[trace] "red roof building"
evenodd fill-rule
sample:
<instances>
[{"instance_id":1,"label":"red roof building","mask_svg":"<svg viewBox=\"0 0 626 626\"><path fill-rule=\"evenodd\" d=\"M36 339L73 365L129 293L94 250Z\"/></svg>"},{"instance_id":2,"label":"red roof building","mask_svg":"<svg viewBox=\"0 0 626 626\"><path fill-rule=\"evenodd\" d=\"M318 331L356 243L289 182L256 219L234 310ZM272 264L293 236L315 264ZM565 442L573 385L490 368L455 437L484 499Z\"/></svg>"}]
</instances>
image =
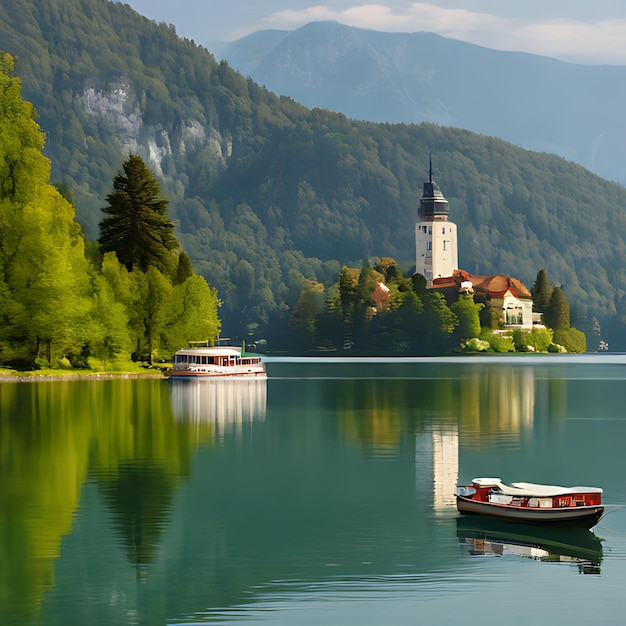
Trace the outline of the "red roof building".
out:
<instances>
[{"instance_id":1,"label":"red roof building","mask_svg":"<svg viewBox=\"0 0 626 626\"><path fill-rule=\"evenodd\" d=\"M539 316L532 314L532 295L525 285L515 278L499 274L490 276L478 275L472 275L461 269L455 271L451 277L433 279L431 288L440 292L446 297L446 301L450 304L458 299L460 293L473 294L475 302L484 304L491 307L494 326L498 326L501 320L506 327L513 328L532 329L533 325L541 321Z\"/></svg>"}]
</instances>

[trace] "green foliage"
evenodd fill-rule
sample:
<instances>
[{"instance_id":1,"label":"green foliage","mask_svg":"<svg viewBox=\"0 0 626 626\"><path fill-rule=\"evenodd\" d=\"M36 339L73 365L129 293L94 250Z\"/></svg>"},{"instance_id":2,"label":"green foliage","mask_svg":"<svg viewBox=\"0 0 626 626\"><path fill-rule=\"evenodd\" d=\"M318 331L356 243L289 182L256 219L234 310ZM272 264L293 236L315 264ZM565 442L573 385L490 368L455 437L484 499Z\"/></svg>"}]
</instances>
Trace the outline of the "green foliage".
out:
<instances>
[{"instance_id":1,"label":"green foliage","mask_svg":"<svg viewBox=\"0 0 626 626\"><path fill-rule=\"evenodd\" d=\"M167 217L168 201L160 195L160 185L139 156L131 154L123 165L123 171L114 178L114 192L107 197L110 206L102 210L110 216L102 220L100 242L105 260L108 254L113 254L127 271L135 289L129 290L126 285L120 285L119 293L129 314L129 325L133 330L133 359L152 363L154 357L168 358L177 350L193 340L211 341L218 335L221 325L217 316L217 291L210 289L203 277L195 275L189 257L181 248L173 232L174 225ZM114 269L114 261L108 258L108 273L120 274L121 268ZM116 354L111 346L105 343L106 351Z\"/></svg>"},{"instance_id":2,"label":"green foliage","mask_svg":"<svg viewBox=\"0 0 626 626\"><path fill-rule=\"evenodd\" d=\"M461 347L464 352L488 352L491 346L488 341L480 339L477 337L473 337L461 343Z\"/></svg>"},{"instance_id":3,"label":"green foliage","mask_svg":"<svg viewBox=\"0 0 626 626\"><path fill-rule=\"evenodd\" d=\"M88 328L83 322L89 308L87 268L80 229L74 220L74 210L49 182L49 162L41 153L44 138L34 120L35 112L31 105L22 101L19 79L12 77L12 59L3 54L0 65L0 314L2 323L0 327L0 360L32 364L55 361L84 344Z\"/></svg>"},{"instance_id":4,"label":"green foliage","mask_svg":"<svg viewBox=\"0 0 626 626\"><path fill-rule=\"evenodd\" d=\"M366 261L360 270L343 266L335 284L329 288L325 300L325 311L317 316L312 305L307 308L306 324L300 323L299 329L317 327L317 344L328 348L356 350L362 354L438 354L451 349L453 332L459 323L457 316L448 307L443 296L439 293L426 290L420 298L414 289L412 280L404 278L392 258L382 262L378 258L373 269ZM385 274L390 278L387 300L377 300L375 307L374 293ZM467 325L479 332L480 328L475 326L478 308L471 300L468 308ZM315 284L318 302L322 302L322 285ZM297 309L301 313L303 303L301 299Z\"/></svg>"},{"instance_id":5,"label":"green foliage","mask_svg":"<svg viewBox=\"0 0 626 626\"><path fill-rule=\"evenodd\" d=\"M478 337L481 329L479 317L479 313L483 306L482 304L475 304L472 295L460 295L457 301L450 306L451 311L458 317L458 325L453 333L461 342L469 339Z\"/></svg>"},{"instance_id":6,"label":"green foliage","mask_svg":"<svg viewBox=\"0 0 626 626\"><path fill-rule=\"evenodd\" d=\"M370 321L370 331L369 344L374 352L385 354L421 354L424 350L422 339L421 326L424 316L424 307L420 297L412 290L402 292L401 304L388 312L381 312Z\"/></svg>"},{"instance_id":7,"label":"green foliage","mask_svg":"<svg viewBox=\"0 0 626 626\"><path fill-rule=\"evenodd\" d=\"M446 305L444 296L437 292L429 292L423 297L424 311L424 317L423 324L420 329L425 353L430 354L435 354L439 352L445 351L452 346L452 334L459 323L458 318Z\"/></svg>"},{"instance_id":8,"label":"green foliage","mask_svg":"<svg viewBox=\"0 0 626 626\"><path fill-rule=\"evenodd\" d=\"M585 334L581 331L575 328L570 328L566 329L554 330L554 343L563 346L568 353L585 353L587 350L587 342Z\"/></svg>"},{"instance_id":9,"label":"green foliage","mask_svg":"<svg viewBox=\"0 0 626 626\"><path fill-rule=\"evenodd\" d=\"M481 332L480 339L488 342L491 351L498 353L507 353L516 351L516 347L512 335L508 333L495 332L488 328L484 328Z\"/></svg>"},{"instance_id":10,"label":"green foliage","mask_svg":"<svg viewBox=\"0 0 626 626\"><path fill-rule=\"evenodd\" d=\"M310 350L317 347L317 320L324 309L324 286L314 281L307 280L303 286L301 292L299 299L290 315L289 321L290 339L292 348L296 350Z\"/></svg>"},{"instance_id":11,"label":"green foliage","mask_svg":"<svg viewBox=\"0 0 626 626\"><path fill-rule=\"evenodd\" d=\"M108 215L100 224L101 231L99 240L103 252L115 252L119 260L130 272L135 267L145 272L152 266L169 276L174 276L178 267L174 267L172 251L179 244L173 233L174 225L167 217L168 200L160 196L160 187L156 179L139 156L131 154L123 165L123 170L113 180L114 191L107 196L108 206L101 210Z\"/></svg>"},{"instance_id":12,"label":"green foliage","mask_svg":"<svg viewBox=\"0 0 626 626\"><path fill-rule=\"evenodd\" d=\"M13 362L25 367L44 367L56 364L61 367L88 367L89 358L93 356L103 364L125 357L131 349L137 358L151 362L154 354L172 352L191 339L212 338L219 334L220 323L217 317L217 296L202 277L193 274L188 257L179 249L170 221L166 227L150 215L150 241L140 247L147 248L156 240L177 263L169 262L170 276L164 276L155 266L167 265L161 257L146 255L126 260L132 271L120 264L113 250L101 256L93 246L88 246L88 262L81 230L75 220L73 207L49 182L49 162L41 153L42 135L34 120L35 110L22 100L19 80L12 76L12 59L4 54L0 61L0 182L0 362ZM155 198L158 185L137 157L127 161L127 178L118 177L117 197L111 201L126 209L140 197L161 218L166 218L167 203ZM141 195L151 189L152 199Z\"/></svg>"},{"instance_id":13,"label":"green foliage","mask_svg":"<svg viewBox=\"0 0 626 626\"><path fill-rule=\"evenodd\" d=\"M178 262L175 276L173 281L177 284L181 284L194 275L193 267L190 259L188 255L185 251L181 250L178 258Z\"/></svg>"},{"instance_id":14,"label":"green foliage","mask_svg":"<svg viewBox=\"0 0 626 626\"><path fill-rule=\"evenodd\" d=\"M513 332L513 340L516 352L548 352L549 347L553 342L553 331L548 328L535 328L530 331L515 329Z\"/></svg>"},{"instance_id":15,"label":"green foliage","mask_svg":"<svg viewBox=\"0 0 626 626\"><path fill-rule=\"evenodd\" d=\"M549 282L547 273L545 269L541 269L538 273L533 287L531 291L533 298L533 310L539 312L544 312L548 309L553 290L553 286Z\"/></svg>"},{"instance_id":16,"label":"green foliage","mask_svg":"<svg viewBox=\"0 0 626 626\"><path fill-rule=\"evenodd\" d=\"M570 311L569 304L563 293L561 288L558 286L553 289L548 306L544 313L544 321L546 325L554 330L566 330L570 328Z\"/></svg>"},{"instance_id":17,"label":"green foliage","mask_svg":"<svg viewBox=\"0 0 626 626\"><path fill-rule=\"evenodd\" d=\"M21 81L13 76L14 64L12 57L5 53L0 53L0 198L19 205L24 205L37 196L40 186L48 182L50 165L48 160L41 154L44 142L44 135L35 121L36 113L31 103L22 101Z\"/></svg>"},{"instance_id":18,"label":"green foliage","mask_svg":"<svg viewBox=\"0 0 626 626\"><path fill-rule=\"evenodd\" d=\"M114 361L121 356L130 353L131 341L128 327L129 321L128 314L123 303L116 299L116 295L110 283L101 275L97 275L94 279L93 307L91 313L91 317L93 321L92 330L89 339L90 351L105 367L107 363Z\"/></svg>"}]
</instances>

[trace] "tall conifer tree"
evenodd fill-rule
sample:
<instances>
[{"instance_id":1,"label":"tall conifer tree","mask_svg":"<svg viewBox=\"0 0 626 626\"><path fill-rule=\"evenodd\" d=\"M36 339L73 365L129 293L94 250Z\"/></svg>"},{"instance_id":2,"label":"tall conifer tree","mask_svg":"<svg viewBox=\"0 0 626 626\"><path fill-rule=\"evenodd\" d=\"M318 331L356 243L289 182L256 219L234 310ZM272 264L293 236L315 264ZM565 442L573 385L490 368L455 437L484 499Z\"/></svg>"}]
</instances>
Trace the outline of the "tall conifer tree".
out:
<instances>
[{"instance_id":1,"label":"tall conifer tree","mask_svg":"<svg viewBox=\"0 0 626 626\"><path fill-rule=\"evenodd\" d=\"M565 330L570 328L570 309L569 304L561 288L557 286L553 290L548 307L544 313L544 320L547 326L556 331L561 330Z\"/></svg>"},{"instance_id":2,"label":"tall conifer tree","mask_svg":"<svg viewBox=\"0 0 626 626\"><path fill-rule=\"evenodd\" d=\"M546 312L549 306L553 290L553 288L548 279L547 273L545 269L540 269L537 275L535 283L531 291L533 298L533 309L538 312Z\"/></svg>"},{"instance_id":3,"label":"tall conifer tree","mask_svg":"<svg viewBox=\"0 0 626 626\"><path fill-rule=\"evenodd\" d=\"M155 177L138 155L130 154L128 159L124 162L122 170L114 179L113 185L114 191L106 197L108 205L101 210L108 215L100 224L100 242L103 252L115 252L120 262L131 272L135 267L145 272L150 267L154 267L169 277L174 277L177 267L177 257L171 253L179 244L173 232L174 225L167 216L168 200L162 196L159 184Z\"/></svg>"}]
</instances>

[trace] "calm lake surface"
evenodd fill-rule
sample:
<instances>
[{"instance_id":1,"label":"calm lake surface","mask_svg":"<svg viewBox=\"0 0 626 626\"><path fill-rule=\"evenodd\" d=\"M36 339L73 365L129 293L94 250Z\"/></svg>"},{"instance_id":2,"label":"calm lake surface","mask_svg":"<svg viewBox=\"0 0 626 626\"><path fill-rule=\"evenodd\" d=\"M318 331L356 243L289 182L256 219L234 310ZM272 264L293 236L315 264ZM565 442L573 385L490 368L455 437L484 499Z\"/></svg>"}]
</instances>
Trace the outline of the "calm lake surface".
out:
<instances>
[{"instance_id":1,"label":"calm lake surface","mask_svg":"<svg viewBox=\"0 0 626 626\"><path fill-rule=\"evenodd\" d=\"M548 532L537 528L491 525L457 515L452 495L455 485L478 476L498 476L505 480L602 486L607 504L626 504L626 357L553 357L354 361L269 360L267 381L189 381L130 380L0 384L0 624L75 625L256 624L273 625L556 624L623 623L626 580L626 508L609 513L592 531Z\"/></svg>"}]
</instances>

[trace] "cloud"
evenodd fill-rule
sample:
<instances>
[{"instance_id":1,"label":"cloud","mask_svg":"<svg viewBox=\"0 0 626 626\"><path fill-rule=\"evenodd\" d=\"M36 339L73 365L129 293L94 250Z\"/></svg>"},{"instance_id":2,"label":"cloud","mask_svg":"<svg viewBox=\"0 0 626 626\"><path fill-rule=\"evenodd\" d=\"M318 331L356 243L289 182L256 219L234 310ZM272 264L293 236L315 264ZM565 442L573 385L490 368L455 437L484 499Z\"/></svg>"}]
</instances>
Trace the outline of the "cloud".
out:
<instances>
[{"instance_id":1,"label":"cloud","mask_svg":"<svg viewBox=\"0 0 626 626\"><path fill-rule=\"evenodd\" d=\"M482 13L476 13L461 9L444 9L427 3L410 3L404 8L395 9L381 4L372 4L358 5L341 10L324 5L313 6L302 10L286 10L278 12L263 20L276 28L295 28L311 21L332 20L356 27L393 32L415 32L421 30L436 32L457 32L458 30L469 31L482 25L499 21L493 16Z\"/></svg>"},{"instance_id":2,"label":"cloud","mask_svg":"<svg viewBox=\"0 0 626 626\"><path fill-rule=\"evenodd\" d=\"M584 21L572 19L539 19L501 17L490 14L462 9L448 9L420 2L403 5L365 4L340 9L327 5L316 5L300 10L283 10L264 18L261 24L245 33L232 34L232 38L242 36L260 28L295 29L309 22L331 20L355 27L387 32L411 32L426 31L495 49L521 51L550 56L572 62L591 63L626 64L626 19L605 19L594 21Z\"/></svg>"},{"instance_id":3,"label":"cloud","mask_svg":"<svg viewBox=\"0 0 626 626\"><path fill-rule=\"evenodd\" d=\"M519 26L513 33L514 41L525 49L530 49L534 52L576 62L617 64L626 65L626 20L618 18L588 22L562 19L554 19Z\"/></svg>"}]
</instances>

